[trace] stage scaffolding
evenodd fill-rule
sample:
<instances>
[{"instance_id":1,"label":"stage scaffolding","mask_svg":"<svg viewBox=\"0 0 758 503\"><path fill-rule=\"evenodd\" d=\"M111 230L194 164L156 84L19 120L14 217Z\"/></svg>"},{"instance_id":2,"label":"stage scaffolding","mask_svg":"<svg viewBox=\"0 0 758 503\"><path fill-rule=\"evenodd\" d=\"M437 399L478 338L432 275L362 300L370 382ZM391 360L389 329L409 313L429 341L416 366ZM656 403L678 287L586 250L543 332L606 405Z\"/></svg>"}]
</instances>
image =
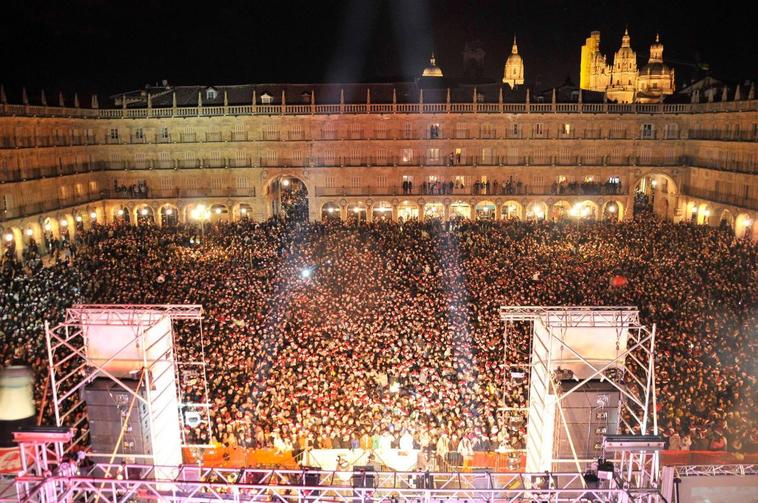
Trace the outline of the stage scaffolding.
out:
<instances>
[{"instance_id":1,"label":"stage scaffolding","mask_svg":"<svg viewBox=\"0 0 758 503\"><path fill-rule=\"evenodd\" d=\"M68 453L76 444L85 448L88 433L86 407L82 397L83 387L97 378L107 378L127 392L132 402L141 404L146 407L152 435L159 436L161 431L179 429L182 447L199 448L206 447L186 436L185 428L187 413L200 417L200 427L207 431L207 439L212 437L204 352L205 345L202 322L203 308L199 305L133 305L85 304L66 309L64 322L52 327L45 323L46 345L48 350L52 406L56 426L72 428L75 434L63 450ZM176 333L175 322L199 323L200 352L199 358L183 360L177 355ZM111 355L94 358L92 354L93 341L88 341L88 332L94 327L104 336L111 332L120 336L118 347ZM200 402L187 398L181 388L186 374L201 381L202 395ZM129 385L125 376L113 371L113 366L124 363L140 368L140 372L129 377L142 383L137 389ZM113 453L91 453L93 457L109 458ZM173 417L175 425L166 424ZM141 456L129 455L132 460ZM178 411L168 410L178 406ZM135 350L140 358L135 358Z\"/></svg>"},{"instance_id":2,"label":"stage scaffolding","mask_svg":"<svg viewBox=\"0 0 758 503\"><path fill-rule=\"evenodd\" d=\"M505 321L505 362L507 370L522 372L528 375L529 383L527 434L527 471L558 470L552 447L557 423L561 423L574 453L571 469L583 470L594 460L578 459L561 406L562 400L584 387L591 381L600 379L610 384L620 393L619 416L621 433L639 435L657 434L654 361L655 325L650 330L641 324L636 307L580 306L506 306L500 308L501 319ZM517 351L512 339L516 323L528 323L530 335L529 362L508 362L508 355ZM556 371L561 367L574 368L575 382L567 391L560 391L560 383ZM594 348L586 344L588 340L611 349L603 357L593 354ZM658 457L655 451L650 472L654 480L658 471ZM576 341L581 339L585 342L582 348ZM506 371L506 380L511 378Z\"/></svg>"}]
</instances>

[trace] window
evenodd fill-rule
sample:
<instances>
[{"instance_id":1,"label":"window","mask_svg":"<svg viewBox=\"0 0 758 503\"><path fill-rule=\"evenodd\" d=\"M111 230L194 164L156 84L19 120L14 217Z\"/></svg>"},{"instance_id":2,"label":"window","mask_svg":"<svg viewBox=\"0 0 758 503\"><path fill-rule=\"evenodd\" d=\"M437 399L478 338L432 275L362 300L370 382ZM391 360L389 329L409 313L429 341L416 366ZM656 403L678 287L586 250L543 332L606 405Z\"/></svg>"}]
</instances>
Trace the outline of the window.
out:
<instances>
[{"instance_id":1,"label":"window","mask_svg":"<svg viewBox=\"0 0 758 503\"><path fill-rule=\"evenodd\" d=\"M427 154L427 162L431 163L435 163L439 162L440 158L440 153L439 148L429 148Z\"/></svg>"},{"instance_id":2,"label":"window","mask_svg":"<svg viewBox=\"0 0 758 503\"><path fill-rule=\"evenodd\" d=\"M621 183L620 178L621 177L615 176L611 176L610 178L609 176L608 183L611 184L615 184L617 185Z\"/></svg>"},{"instance_id":3,"label":"window","mask_svg":"<svg viewBox=\"0 0 758 503\"><path fill-rule=\"evenodd\" d=\"M410 148L405 148L401 150L401 162L404 163L409 163L413 162L413 150Z\"/></svg>"},{"instance_id":4,"label":"window","mask_svg":"<svg viewBox=\"0 0 758 503\"><path fill-rule=\"evenodd\" d=\"M468 138L468 126L465 124L457 124L455 134L456 138Z\"/></svg>"},{"instance_id":5,"label":"window","mask_svg":"<svg viewBox=\"0 0 758 503\"><path fill-rule=\"evenodd\" d=\"M428 136L432 139L438 139L440 136L440 125L437 123L430 125L430 136Z\"/></svg>"},{"instance_id":6,"label":"window","mask_svg":"<svg viewBox=\"0 0 758 503\"><path fill-rule=\"evenodd\" d=\"M377 185L377 187L384 188L387 186L387 177L383 175L381 175L376 177Z\"/></svg>"},{"instance_id":7,"label":"window","mask_svg":"<svg viewBox=\"0 0 758 503\"><path fill-rule=\"evenodd\" d=\"M211 88L207 88L209 89L206 89L206 99L211 100L216 99L217 95L218 97L218 93L215 89Z\"/></svg>"},{"instance_id":8,"label":"window","mask_svg":"<svg viewBox=\"0 0 758 503\"><path fill-rule=\"evenodd\" d=\"M492 139L496 138L496 131L495 127L491 124L483 124L481 127L480 134L481 138L486 139Z\"/></svg>"},{"instance_id":9,"label":"window","mask_svg":"<svg viewBox=\"0 0 758 503\"><path fill-rule=\"evenodd\" d=\"M511 131L512 137L516 138L520 137L521 131L520 125L517 123L513 123L511 129Z\"/></svg>"},{"instance_id":10,"label":"window","mask_svg":"<svg viewBox=\"0 0 758 503\"><path fill-rule=\"evenodd\" d=\"M570 123L563 123L561 126L561 132L562 136L570 136L572 133L572 127Z\"/></svg>"},{"instance_id":11,"label":"window","mask_svg":"<svg viewBox=\"0 0 758 503\"><path fill-rule=\"evenodd\" d=\"M118 129L116 128L111 128L110 131L109 135L110 139L116 140L119 138Z\"/></svg>"},{"instance_id":12,"label":"window","mask_svg":"<svg viewBox=\"0 0 758 503\"><path fill-rule=\"evenodd\" d=\"M535 137L543 137L544 135L544 124L542 123L535 123L533 127L533 132Z\"/></svg>"},{"instance_id":13,"label":"window","mask_svg":"<svg viewBox=\"0 0 758 503\"><path fill-rule=\"evenodd\" d=\"M490 147L484 147L483 149L482 147L481 162L482 164L489 165L493 163L495 157L493 154L493 149Z\"/></svg>"},{"instance_id":14,"label":"window","mask_svg":"<svg viewBox=\"0 0 758 503\"><path fill-rule=\"evenodd\" d=\"M211 177L210 180L210 184L212 189L223 189L224 187L224 181L222 177Z\"/></svg>"},{"instance_id":15,"label":"window","mask_svg":"<svg viewBox=\"0 0 758 503\"><path fill-rule=\"evenodd\" d=\"M159 137L162 139L166 140L170 138L169 128L165 127L161 127L159 131Z\"/></svg>"},{"instance_id":16,"label":"window","mask_svg":"<svg viewBox=\"0 0 758 503\"><path fill-rule=\"evenodd\" d=\"M267 105L272 104L273 100L273 97L267 93L264 92L261 96L260 98L261 104Z\"/></svg>"},{"instance_id":17,"label":"window","mask_svg":"<svg viewBox=\"0 0 758 503\"><path fill-rule=\"evenodd\" d=\"M654 137L654 129L653 124L649 123L646 123L641 126L641 138L644 139L653 139Z\"/></svg>"},{"instance_id":18,"label":"window","mask_svg":"<svg viewBox=\"0 0 758 503\"><path fill-rule=\"evenodd\" d=\"M250 179L247 177L235 177L235 185L237 189L249 189L250 187Z\"/></svg>"},{"instance_id":19,"label":"window","mask_svg":"<svg viewBox=\"0 0 758 503\"><path fill-rule=\"evenodd\" d=\"M375 138L380 139L387 139L388 137L388 133L386 125L380 125L375 127L374 134L375 134Z\"/></svg>"},{"instance_id":20,"label":"window","mask_svg":"<svg viewBox=\"0 0 758 503\"><path fill-rule=\"evenodd\" d=\"M379 149L377 150L376 159L376 164L381 165L386 165L387 163L388 153L386 149Z\"/></svg>"},{"instance_id":21,"label":"window","mask_svg":"<svg viewBox=\"0 0 758 503\"><path fill-rule=\"evenodd\" d=\"M137 139L144 139L144 133L143 128L136 128L134 131L134 138Z\"/></svg>"},{"instance_id":22,"label":"window","mask_svg":"<svg viewBox=\"0 0 758 503\"><path fill-rule=\"evenodd\" d=\"M327 176L326 179L326 187L329 188L335 188L336 186L336 177L334 176Z\"/></svg>"},{"instance_id":23,"label":"window","mask_svg":"<svg viewBox=\"0 0 758 503\"><path fill-rule=\"evenodd\" d=\"M360 139L362 136L362 132L361 128L359 124L351 124L349 128L349 137L352 139Z\"/></svg>"},{"instance_id":24,"label":"window","mask_svg":"<svg viewBox=\"0 0 758 503\"><path fill-rule=\"evenodd\" d=\"M404 125L403 134L403 138L406 139L412 139L413 137L413 127L411 123L406 122Z\"/></svg>"},{"instance_id":25,"label":"window","mask_svg":"<svg viewBox=\"0 0 758 503\"><path fill-rule=\"evenodd\" d=\"M678 136L678 125L674 123L670 124L666 124L665 129L665 138L668 139L676 139Z\"/></svg>"}]
</instances>

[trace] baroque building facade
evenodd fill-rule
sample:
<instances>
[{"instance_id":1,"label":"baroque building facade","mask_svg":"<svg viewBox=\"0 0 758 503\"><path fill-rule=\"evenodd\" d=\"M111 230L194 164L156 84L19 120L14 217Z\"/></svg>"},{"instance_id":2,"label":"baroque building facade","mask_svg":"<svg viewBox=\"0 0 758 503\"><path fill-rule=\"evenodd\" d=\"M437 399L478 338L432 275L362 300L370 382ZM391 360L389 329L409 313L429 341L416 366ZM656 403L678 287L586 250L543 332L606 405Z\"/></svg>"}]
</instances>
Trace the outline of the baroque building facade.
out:
<instances>
[{"instance_id":1,"label":"baroque building facade","mask_svg":"<svg viewBox=\"0 0 758 503\"><path fill-rule=\"evenodd\" d=\"M619 50L614 54L613 64L608 64L605 57L600 50L600 32L594 30L581 48L580 85L582 89L606 93L608 100L620 103L654 103L661 102L664 96L672 95L675 90L675 71L663 62L663 46L658 35L650 48L649 62L640 70L637 66L637 56L631 45L631 39L627 29L625 30Z\"/></svg>"},{"instance_id":2,"label":"baroque building facade","mask_svg":"<svg viewBox=\"0 0 758 503\"><path fill-rule=\"evenodd\" d=\"M277 215L289 186L303 187L309 219L338 218L370 221L461 217L475 219L631 219L637 194L646 194L656 213L664 218L713 226L725 223L739 236L758 237L758 100L731 97L707 103L651 104L588 103L580 93L577 102L531 103L528 90L511 90L508 85L423 89L412 83L393 84L329 85L159 86L120 95L118 107L106 109L0 103L0 230L4 242L20 254L31 238L42 245L51 238L72 237L95 222L170 225L199 218L211 220L264 219Z\"/></svg>"}]
</instances>

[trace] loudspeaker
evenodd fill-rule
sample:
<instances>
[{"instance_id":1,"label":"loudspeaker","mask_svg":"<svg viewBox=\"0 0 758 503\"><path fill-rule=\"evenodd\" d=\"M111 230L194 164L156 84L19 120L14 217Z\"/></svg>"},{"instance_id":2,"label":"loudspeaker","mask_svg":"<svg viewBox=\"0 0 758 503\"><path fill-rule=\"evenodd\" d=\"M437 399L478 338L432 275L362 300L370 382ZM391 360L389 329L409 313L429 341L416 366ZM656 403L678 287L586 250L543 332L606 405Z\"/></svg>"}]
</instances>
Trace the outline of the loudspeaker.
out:
<instances>
[{"instance_id":1,"label":"loudspeaker","mask_svg":"<svg viewBox=\"0 0 758 503\"><path fill-rule=\"evenodd\" d=\"M353 466L352 485L353 488L374 488L374 472L373 474L374 467L370 465L360 466Z\"/></svg>"},{"instance_id":2,"label":"loudspeaker","mask_svg":"<svg viewBox=\"0 0 758 503\"><path fill-rule=\"evenodd\" d=\"M129 417L127 413L133 396L113 381L107 378L97 378L83 388L82 397L86 403L90 432L90 445L95 453L111 453L119 437L122 428L123 422L127 423L125 432L117 453L122 455L137 454L151 454L151 447L148 412L147 408L142 401L136 399ZM138 380L122 379L121 382L133 389L137 389Z\"/></svg>"},{"instance_id":3,"label":"loudspeaker","mask_svg":"<svg viewBox=\"0 0 758 503\"><path fill-rule=\"evenodd\" d=\"M303 466L301 467L304 471L300 480L301 485L308 487L315 487L319 486L320 480L320 473L311 473L312 471L316 471L320 470L320 467ZM319 495L321 491L313 489L309 494L315 497Z\"/></svg>"}]
</instances>

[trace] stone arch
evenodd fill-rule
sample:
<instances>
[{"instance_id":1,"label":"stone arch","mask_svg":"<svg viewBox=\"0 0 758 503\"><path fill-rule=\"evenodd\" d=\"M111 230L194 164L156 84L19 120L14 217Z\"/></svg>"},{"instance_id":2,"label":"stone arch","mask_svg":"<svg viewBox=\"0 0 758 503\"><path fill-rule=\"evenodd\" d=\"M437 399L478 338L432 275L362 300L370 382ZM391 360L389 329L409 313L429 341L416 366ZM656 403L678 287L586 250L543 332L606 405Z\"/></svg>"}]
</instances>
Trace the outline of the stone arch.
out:
<instances>
[{"instance_id":1,"label":"stone arch","mask_svg":"<svg viewBox=\"0 0 758 503\"><path fill-rule=\"evenodd\" d=\"M332 201L328 201L322 205L321 210L321 217L322 221L331 220L340 220L341 216L341 211L340 206L336 203Z\"/></svg>"},{"instance_id":2,"label":"stone arch","mask_svg":"<svg viewBox=\"0 0 758 503\"><path fill-rule=\"evenodd\" d=\"M371 210L371 217L372 221L386 221L391 222L393 219L393 209L392 204L388 201L377 201L372 205Z\"/></svg>"},{"instance_id":3,"label":"stone arch","mask_svg":"<svg viewBox=\"0 0 758 503\"><path fill-rule=\"evenodd\" d=\"M416 220L420 219L420 208L418 204L412 201L408 200L402 200L397 206L397 216L398 220L402 219L403 221Z\"/></svg>"},{"instance_id":4,"label":"stone arch","mask_svg":"<svg viewBox=\"0 0 758 503\"><path fill-rule=\"evenodd\" d=\"M560 200L555 202L550 206L549 215L549 219L553 221L558 221L569 217L572 206L569 201L565 200Z\"/></svg>"},{"instance_id":5,"label":"stone arch","mask_svg":"<svg viewBox=\"0 0 758 503\"><path fill-rule=\"evenodd\" d=\"M513 200L509 200L502 204L501 211L501 219L517 219L519 220L523 218L523 206L517 201Z\"/></svg>"},{"instance_id":6,"label":"stone arch","mask_svg":"<svg viewBox=\"0 0 758 503\"><path fill-rule=\"evenodd\" d=\"M236 208L236 215L239 220L246 219L251 219L253 215L253 211L251 205L247 203L240 203Z\"/></svg>"},{"instance_id":7,"label":"stone arch","mask_svg":"<svg viewBox=\"0 0 758 503\"><path fill-rule=\"evenodd\" d=\"M735 234L738 238L749 237L753 236L754 229L756 226L755 219L751 217L751 215L747 213L741 213L736 216L735 222Z\"/></svg>"},{"instance_id":8,"label":"stone arch","mask_svg":"<svg viewBox=\"0 0 758 503\"><path fill-rule=\"evenodd\" d=\"M22 259L25 246L23 238L23 234L20 228L15 226L2 229L2 245L3 259L6 255L6 253L11 247L17 259Z\"/></svg>"},{"instance_id":9,"label":"stone arch","mask_svg":"<svg viewBox=\"0 0 758 503\"><path fill-rule=\"evenodd\" d=\"M640 213L651 212L666 218L670 217L670 208L675 207L676 199L679 193L679 188L676 182L670 175L663 173L652 171L643 174L636 178L632 186L633 192L633 214L636 215Z\"/></svg>"},{"instance_id":10,"label":"stone arch","mask_svg":"<svg viewBox=\"0 0 758 503\"><path fill-rule=\"evenodd\" d=\"M470 204L461 200L457 200L452 202L449 206L449 219L458 217L466 219L471 219L472 215L472 209Z\"/></svg>"},{"instance_id":11,"label":"stone arch","mask_svg":"<svg viewBox=\"0 0 758 503\"><path fill-rule=\"evenodd\" d=\"M686 220L694 223L697 222L698 209L698 205L695 201L689 200L685 207L685 218Z\"/></svg>"},{"instance_id":12,"label":"stone arch","mask_svg":"<svg viewBox=\"0 0 758 503\"><path fill-rule=\"evenodd\" d=\"M474 208L475 215L477 220L495 220L496 214L496 210L497 206L493 201L485 200L477 203Z\"/></svg>"},{"instance_id":13,"label":"stone arch","mask_svg":"<svg viewBox=\"0 0 758 503\"><path fill-rule=\"evenodd\" d=\"M222 203L215 203L210 206L210 223L225 222L229 222L231 219L231 215L227 205Z\"/></svg>"},{"instance_id":14,"label":"stone arch","mask_svg":"<svg viewBox=\"0 0 758 503\"><path fill-rule=\"evenodd\" d=\"M585 220L597 220L600 210L598 205L593 201L589 199L577 202L571 207L570 214L573 217Z\"/></svg>"},{"instance_id":15,"label":"stone arch","mask_svg":"<svg viewBox=\"0 0 758 503\"><path fill-rule=\"evenodd\" d=\"M534 201L528 204L526 215L526 220L540 220L548 218L548 207L546 203L541 201Z\"/></svg>"},{"instance_id":16,"label":"stone arch","mask_svg":"<svg viewBox=\"0 0 758 503\"><path fill-rule=\"evenodd\" d=\"M704 202L698 206L697 217L697 224L704 225L711 225L714 216L712 207L708 203Z\"/></svg>"},{"instance_id":17,"label":"stone arch","mask_svg":"<svg viewBox=\"0 0 758 503\"><path fill-rule=\"evenodd\" d=\"M367 205L362 202L350 202L347 207L347 220L350 222L355 223L356 221L360 223L366 223L368 216L368 209Z\"/></svg>"},{"instance_id":18,"label":"stone arch","mask_svg":"<svg viewBox=\"0 0 758 503\"><path fill-rule=\"evenodd\" d=\"M724 209L720 212L719 223L720 226L727 226L731 229L735 229L735 218L732 212L728 209Z\"/></svg>"},{"instance_id":19,"label":"stone arch","mask_svg":"<svg viewBox=\"0 0 758 503\"><path fill-rule=\"evenodd\" d=\"M58 239L60 235L59 234L59 223L57 219L51 216L46 216L42 221L43 239L45 242L46 249L50 239Z\"/></svg>"},{"instance_id":20,"label":"stone arch","mask_svg":"<svg viewBox=\"0 0 758 503\"><path fill-rule=\"evenodd\" d=\"M126 224L131 224L132 220L133 220L130 208L127 206L121 204L113 207L112 212L113 221L117 223Z\"/></svg>"},{"instance_id":21,"label":"stone arch","mask_svg":"<svg viewBox=\"0 0 758 503\"><path fill-rule=\"evenodd\" d=\"M268 200L269 212L271 216L279 216L287 218L295 218L301 220L307 220L309 216L309 198L316 193L307 181L303 177L285 172L286 173L279 173L269 178L264 185L265 194Z\"/></svg>"},{"instance_id":22,"label":"stone arch","mask_svg":"<svg viewBox=\"0 0 758 503\"><path fill-rule=\"evenodd\" d=\"M625 210L624 206L622 202L618 200L609 200L604 203L602 207L601 215L603 220L612 221L623 221L625 216Z\"/></svg>"},{"instance_id":23,"label":"stone arch","mask_svg":"<svg viewBox=\"0 0 758 503\"><path fill-rule=\"evenodd\" d=\"M44 245L44 238L42 230L42 226L37 222L32 221L22 225L25 242L25 246L29 246L33 240L36 245L41 249Z\"/></svg>"},{"instance_id":24,"label":"stone arch","mask_svg":"<svg viewBox=\"0 0 758 503\"><path fill-rule=\"evenodd\" d=\"M180 215L179 209L176 205L169 203L164 203L159 209L158 215L159 217L159 225L162 227L172 226L171 227L175 226L179 223L179 219Z\"/></svg>"},{"instance_id":25,"label":"stone arch","mask_svg":"<svg viewBox=\"0 0 758 503\"><path fill-rule=\"evenodd\" d=\"M134 221L139 225L156 225L156 217L154 209L150 205L146 204L135 205L134 212Z\"/></svg>"},{"instance_id":26,"label":"stone arch","mask_svg":"<svg viewBox=\"0 0 758 503\"><path fill-rule=\"evenodd\" d=\"M433 218L443 219L445 212L444 204L440 202L429 202L424 204L423 213L425 219L435 219Z\"/></svg>"}]
</instances>

